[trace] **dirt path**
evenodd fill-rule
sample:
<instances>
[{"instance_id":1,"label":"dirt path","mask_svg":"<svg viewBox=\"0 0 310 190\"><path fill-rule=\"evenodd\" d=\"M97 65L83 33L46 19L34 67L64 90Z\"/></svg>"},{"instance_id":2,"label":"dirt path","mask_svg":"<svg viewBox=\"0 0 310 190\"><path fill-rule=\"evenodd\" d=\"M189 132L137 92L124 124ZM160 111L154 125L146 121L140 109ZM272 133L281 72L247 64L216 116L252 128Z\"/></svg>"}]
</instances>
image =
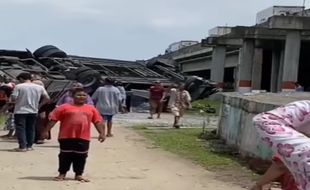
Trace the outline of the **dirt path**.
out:
<instances>
[{"instance_id":1,"label":"dirt path","mask_svg":"<svg viewBox=\"0 0 310 190\"><path fill-rule=\"evenodd\" d=\"M55 139L41 146L36 146L34 152L20 153L8 152L8 150L16 147L16 142L0 140L0 173L1 189L12 190L35 190L39 189L50 190L86 190L84 189L93 190L159 190L203 190L207 189L214 190L238 190L243 188L214 179L213 174L195 165L172 154L154 148L141 137L132 130L119 126L114 129L115 137L108 139L105 143L101 144L93 139L86 169L86 174L93 182L84 184L71 180L60 182L55 182L51 180L53 176L57 175L57 164L58 145ZM73 174L70 172L68 177L72 178ZM53 131L55 137L57 130ZM1 130L1 134L5 133Z\"/></svg>"}]
</instances>

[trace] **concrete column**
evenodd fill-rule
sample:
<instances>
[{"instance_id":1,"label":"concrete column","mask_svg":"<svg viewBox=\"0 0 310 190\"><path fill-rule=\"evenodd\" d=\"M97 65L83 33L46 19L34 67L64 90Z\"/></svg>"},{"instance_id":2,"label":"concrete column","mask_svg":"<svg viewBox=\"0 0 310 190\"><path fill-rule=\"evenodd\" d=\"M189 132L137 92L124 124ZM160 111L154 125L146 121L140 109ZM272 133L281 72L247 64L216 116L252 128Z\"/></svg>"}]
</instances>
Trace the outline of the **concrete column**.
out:
<instances>
[{"instance_id":1,"label":"concrete column","mask_svg":"<svg viewBox=\"0 0 310 190\"><path fill-rule=\"evenodd\" d=\"M259 90L261 89L262 73L263 55L263 49L259 48L255 48L254 55L253 65L252 70L252 89Z\"/></svg>"},{"instance_id":2,"label":"concrete column","mask_svg":"<svg viewBox=\"0 0 310 190\"><path fill-rule=\"evenodd\" d=\"M224 46L217 46L213 48L212 58L211 75L211 80L216 82L218 83L218 87L223 88L224 82L223 84L224 76L225 61L226 55L226 47Z\"/></svg>"},{"instance_id":3,"label":"concrete column","mask_svg":"<svg viewBox=\"0 0 310 190\"><path fill-rule=\"evenodd\" d=\"M296 82L298 78L299 59L300 57L301 36L301 35L299 31L289 31L286 37L285 50L284 61L282 83L282 91L294 91L295 87L294 82Z\"/></svg>"},{"instance_id":4,"label":"concrete column","mask_svg":"<svg viewBox=\"0 0 310 190\"><path fill-rule=\"evenodd\" d=\"M280 50L280 54L279 69L278 74L277 87L277 91L275 92L280 92L282 89L283 72L284 62L284 48L282 48L281 52Z\"/></svg>"},{"instance_id":5,"label":"concrete column","mask_svg":"<svg viewBox=\"0 0 310 190\"><path fill-rule=\"evenodd\" d=\"M245 92L249 92L251 91L252 81L252 68L254 57L254 40L246 39L245 41L244 39L243 45L239 54L240 58L239 56L238 75L238 83L237 88L238 86L238 92L245 93Z\"/></svg>"},{"instance_id":6,"label":"concrete column","mask_svg":"<svg viewBox=\"0 0 310 190\"><path fill-rule=\"evenodd\" d=\"M280 67L280 51L274 50L272 53L272 59L271 76L270 86L271 88L271 92L276 93L278 89L278 83Z\"/></svg>"}]
</instances>

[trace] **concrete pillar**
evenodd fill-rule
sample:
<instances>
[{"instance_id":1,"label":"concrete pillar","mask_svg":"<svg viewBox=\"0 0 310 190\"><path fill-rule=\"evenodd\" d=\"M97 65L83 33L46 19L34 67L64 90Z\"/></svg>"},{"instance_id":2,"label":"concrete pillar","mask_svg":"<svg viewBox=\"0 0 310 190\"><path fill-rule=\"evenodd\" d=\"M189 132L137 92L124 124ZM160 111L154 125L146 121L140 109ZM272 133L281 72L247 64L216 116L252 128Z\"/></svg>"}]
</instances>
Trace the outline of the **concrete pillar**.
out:
<instances>
[{"instance_id":1,"label":"concrete pillar","mask_svg":"<svg viewBox=\"0 0 310 190\"><path fill-rule=\"evenodd\" d=\"M252 70L252 89L256 90L260 90L261 88L262 74L263 56L263 49L259 48L255 48L254 55L253 65Z\"/></svg>"},{"instance_id":2,"label":"concrete pillar","mask_svg":"<svg viewBox=\"0 0 310 190\"><path fill-rule=\"evenodd\" d=\"M272 53L272 61L271 74L271 78L270 85L271 89L270 91L274 93L276 93L278 89L278 83L280 67L280 51L276 50L275 49Z\"/></svg>"},{"instance_id":3,"label":"concrete pillar","mask_svg":"<svg viewBox=\"0 0 310 190\"><path fill-rule=\"evenodd\" d=\"M277 87L277 91L275 92L280 92L282 89L283 72L284 62L284 48L280 51L280 55L279 68L278 74Z\"/></svg>"},{"instance_id":4,"label":"concrete pillar","mask_svg":"<svg viewBox=\"0 0 310 190\"><path fill-rule=\"evenodd\" d=\"M299 31L289 31L286 37L285 50L284 61L282 83L282 91L294 91L295 87L294 82L296 82L298 78L299 59L300 57L301 36L301 35Z\"/></svg>"},{"instance_id":5,"label":"concrete pillar","mask_svg":"<svg viewBox=\"0 0 310 190\"><path fill-rule=\"evenodd\" d=\"M254 57L254 40L246 39L245 39L243 43L243 45L240 51L239 55L238 76L238 83L237 88L238 86L238 92L245 93L245 92L249 92L251 91L252 81L252 68Z\"/></svg>"},{"instance_id":6,"label":"concrete pillar","mask_svg":"<svg viewBox=\"0 0 310 190\"><path fill-rule=\"evenodd\" d=\"M217 46L213 48L212 58L211 75L211 80L216 82L218 83L218 87L223 88L224 82L223 84L224 76L225 61L226 55L226 47L224 46Z\"/></svg>"}]
</instances>

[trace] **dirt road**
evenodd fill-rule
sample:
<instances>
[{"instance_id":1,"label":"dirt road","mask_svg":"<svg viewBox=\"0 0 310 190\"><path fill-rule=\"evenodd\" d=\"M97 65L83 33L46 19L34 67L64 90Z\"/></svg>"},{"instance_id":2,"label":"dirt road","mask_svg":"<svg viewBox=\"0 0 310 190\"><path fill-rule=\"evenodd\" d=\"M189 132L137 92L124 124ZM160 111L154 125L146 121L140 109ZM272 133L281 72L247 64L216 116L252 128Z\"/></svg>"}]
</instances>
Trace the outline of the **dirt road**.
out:
<instances>
[{"instance_id":1,"label":"dirt road","mask_svg":"<svg viewBox=\"0 0 310 190\"><path fill-rule=\"evenodd\" d=\"M240 190L240 187L214 179L214 175L198 166L197 166L186 160L181 159L177 156L155 148L142 137L131 130L117 125L114 132L116 136L108 139L105 143L101 144L94 139L92 140L90 153L87 164L85 174L92 182L83 184L72 180L73 172L68 174L69 180L62 182L56 182L52 180L52 177L57 175L57 163L58 145L55 139L43 145L35 147L35 151L23 153L8 152L8 150L15 148L17 144L13 141L0 140L0 173L1 189L12 190L83 190L159 190L204 190L208 189L213 190ZM53 132L55 138L57 131L56 127ZM1 135L5 132L1 131ZM93 133L94 137L97 134Z\"/></svg>"}]
</instances>

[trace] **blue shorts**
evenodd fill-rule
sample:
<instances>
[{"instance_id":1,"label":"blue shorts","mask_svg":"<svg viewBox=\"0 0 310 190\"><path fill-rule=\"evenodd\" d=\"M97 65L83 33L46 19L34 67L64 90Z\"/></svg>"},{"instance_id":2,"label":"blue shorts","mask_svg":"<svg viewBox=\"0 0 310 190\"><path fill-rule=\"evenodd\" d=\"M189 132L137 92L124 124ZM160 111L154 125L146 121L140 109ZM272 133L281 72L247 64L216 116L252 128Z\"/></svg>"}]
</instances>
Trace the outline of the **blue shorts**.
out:
<instances>
[{"instance_id":1,"label":"blue shorts","mask_svg":"<svg viewBox=\"0 0 310 190\"><path fill-rule=\"evenodd\" d=\"M113 117L113 115L102 115L103 118L105 122L111 122Z\"/></svg>"}]
</instances>

